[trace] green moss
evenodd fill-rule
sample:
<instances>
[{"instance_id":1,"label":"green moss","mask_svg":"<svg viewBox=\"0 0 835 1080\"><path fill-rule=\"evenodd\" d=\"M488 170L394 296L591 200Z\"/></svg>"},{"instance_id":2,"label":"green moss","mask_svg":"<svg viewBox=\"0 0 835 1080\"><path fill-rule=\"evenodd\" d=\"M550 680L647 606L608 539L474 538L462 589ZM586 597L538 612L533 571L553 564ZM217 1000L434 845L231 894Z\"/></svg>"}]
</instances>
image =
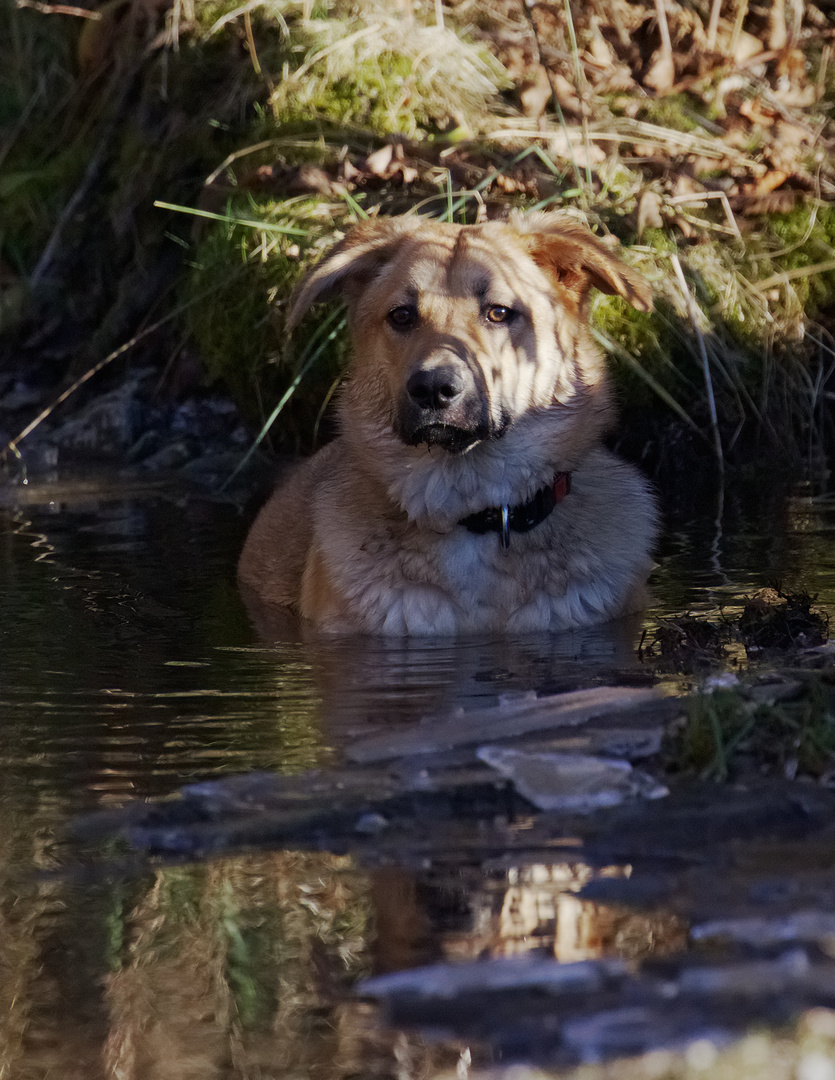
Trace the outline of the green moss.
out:
<instances>
[{"instance_id":1,"label":"green moss","mask_svg":"<svg viewBox=\"0 0 835 1080\"><path fill-rule=\"evenodd\" d=\"M677 93L649 99L642 103L637 117L641 120L674 130L685 132L697 132L703 129L695 117L704 110L703 104L685 93Z\"/></svg>"},{"instance_id":2,"label":"green moss","mask_svg":"<svg viewBox=\"0 0 835 1080\"><path fill-rule=\"evenodd\" d=\"M228 208L231 216L236 205L244 217L309 230L304 237L284 238L252 227L232 224L210 226L194 253L188 285L190 300L186 315L188 331L194 340L210 381L222 383L255 427L261 427L278 401L290 391L293 399L270 434L279 446L308 446L323 404L344 367L346 356L345 335L335 335L330 342L317 336L322 314L313 314L299 327L292 342L287 342L284 330L287 302L293 288L318 250L318 243L333 224L327 219L317 219L315 211L320 204L316 199L296 200L294 217L289 219L274 202L239 199Z\"/></svg>"},{"instance_id":3,"label":"green moss","mask_svg":"<svg viewBox=\"0 0 835 1080\"><path fill-rule=\"evenodd\" d=\"M312 117L331 124L362 128L388 138L394 132L412 137L446 127L451 117L458 124L474 127L488 116L487 104L507 81L502 69L490 54L433 27L381 19L378 23L351 21L336 23L332 20L294 26L287 50L287 74L276 84L271 101L274 122L279 125L309 123Z\"/></svg>"},{"instance_id":4,"label":"green moss","mask_svg":"<svg viewBox=\"0 0 835 1080\"><path fill-rule=\"evenodd\" d=\"M772 215L767 224L781 247L773 257L771 274L781 271L788 273L835 260L835 208L828 206L813 206L803 203L789 213ZM835 269L792 278L791 285L807 313L813 315L820 309L835 302Z\"/></svg>"},{"instance_id":5,"label":"green moss","mask_svg":"<svg viewBox=\"0 0 835 1080\"><path fill-rule=\"evenodd\" d=\"M411 136L422 126L429 126L433 120L426 113L420 114L407 107L408 95L407 85L411 65L405 57L384 53L359 65L350 76L343 76L332 81L312 79L309 88L290 93L278 95L274 101L274 117L277 124L309 124L311 117L327 120L333 125L363 127L384 136L397 132Z\"/></svg>"}]
</instances>

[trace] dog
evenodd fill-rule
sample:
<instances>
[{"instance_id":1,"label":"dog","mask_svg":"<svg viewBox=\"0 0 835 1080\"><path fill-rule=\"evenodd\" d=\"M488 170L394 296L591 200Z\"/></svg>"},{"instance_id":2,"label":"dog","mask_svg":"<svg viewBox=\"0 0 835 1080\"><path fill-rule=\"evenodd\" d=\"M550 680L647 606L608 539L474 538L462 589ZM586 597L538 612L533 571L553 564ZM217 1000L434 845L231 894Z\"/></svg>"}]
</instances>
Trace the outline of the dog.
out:
<instances>
[{"instance_id":1,"label":"dog","mask_svg":"<svg viewBox=\"0 0 835 1080\"><path fill-rule=\"evenodd\" d=\"M390 635L444 635L574 629L600 623L641 608L658 523L654 495L641 473L606 449L601 442L613 419L612 397L603 359L590 334L588 318L591 289L623 297L640 311L652 309L650 285L583 226L561 213L513 213L509 220L462 226L413 216L370 219L357 225L302 281L290 305L289 331L314 302L340 293L347 305L353 356L338 405L339 436L293 470L272 495L249 531L238 567L243 591L258 602L288 607L325 631Z\"/></svg>"}]
</instances>

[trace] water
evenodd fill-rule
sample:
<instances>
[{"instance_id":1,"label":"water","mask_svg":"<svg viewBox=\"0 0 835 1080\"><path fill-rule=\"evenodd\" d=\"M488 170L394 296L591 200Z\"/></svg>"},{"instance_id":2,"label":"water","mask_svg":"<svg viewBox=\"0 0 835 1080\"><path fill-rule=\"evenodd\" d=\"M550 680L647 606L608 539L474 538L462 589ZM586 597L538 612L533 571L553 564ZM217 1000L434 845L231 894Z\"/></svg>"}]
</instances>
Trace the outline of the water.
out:
<instances>
[{"instance_id":1,"label":"water","mask_svg":"<svg viewBox=\"0 0 835 1080\"><path fill-rule=\"evenodd\" d=\"M235 591L233 569L246 521L234 506L151 487L126 494L123 483L97 480L4 492L0 513L3 571L0 619L0 1078L47 1078L363 1077L467 1075L463 1044L432 1044L410 1031L384 1032L373 1006L351 995L359 977L436 960L545 951L561 960L675 954L687 940L687 919L673 911L648 913L575 896L590 879L629 875L625 866L589 867L565 854L543 863L447 856L418 867L319 850L243 854L195 865L146 864L114 841L94 851L65 827L83 813L170 794L186 783L259 769L293 774L340 765L342 748L359 736L411 722L425 713L494 702L498 695L533 689L551 693L614 679L639 683L646 677L636 653L641 621L585 634L455 642L310 641L291 624L254 627ZM808 489L789 497L760 489L714 501L693 518L672 518L655 581L656 605L647 618L715 608L768 583L806 587L835 615L835 498Z\"/></svg>"}]
</instances>

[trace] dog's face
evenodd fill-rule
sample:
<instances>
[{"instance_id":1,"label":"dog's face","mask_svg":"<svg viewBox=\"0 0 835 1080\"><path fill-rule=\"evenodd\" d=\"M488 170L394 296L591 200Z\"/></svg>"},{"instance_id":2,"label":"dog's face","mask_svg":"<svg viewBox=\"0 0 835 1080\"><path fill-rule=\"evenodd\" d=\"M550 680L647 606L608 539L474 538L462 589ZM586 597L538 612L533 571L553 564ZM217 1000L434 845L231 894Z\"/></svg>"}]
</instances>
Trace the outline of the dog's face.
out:
<instances>
[{"instance_id":1,"label":"dog's face","mask_svg":"<svg viewBox=\"0 0 835 1080\"><path fill-rule=\"evenodd\" d=\"M406 445L428 444L457 455L485 441L499 438L521 417L536 409L575 409L582 399L602 388L603 372L595 349L576 355L585 331L587 299L591 286L624 296L641 309L650 307L648 285L582 227L559 215L536 215L476 226L454 226L415 217L381 219L358 226L305 281L292 308L292 322L312 301L337 288L347 298L354 344L354 383L360 382L366 402Z\"/></svg>"}]
</instances>

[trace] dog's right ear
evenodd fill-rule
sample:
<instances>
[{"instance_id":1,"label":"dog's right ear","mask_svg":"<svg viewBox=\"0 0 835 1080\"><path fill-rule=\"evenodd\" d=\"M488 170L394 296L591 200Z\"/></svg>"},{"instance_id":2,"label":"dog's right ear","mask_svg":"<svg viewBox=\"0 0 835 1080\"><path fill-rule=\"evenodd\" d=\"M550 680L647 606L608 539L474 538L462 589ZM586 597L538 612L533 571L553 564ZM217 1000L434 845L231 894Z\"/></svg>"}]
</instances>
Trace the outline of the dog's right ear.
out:
<instances>
[{"instance_id":1,"label":"dog's right ear","mask_svg":"<svg viewBox=\"0 0 835 1080\"><path fill-rule=\"evenodd\" d=\"M319 263L303 278L292 296L286 324L287 332L292 331L312 304L338 292L349 298L367 284L392 257L406 238L415 234L417 221L411 217L394 217L369 220L354 226L346 237Z\"/></svg>"}]
</instances>

